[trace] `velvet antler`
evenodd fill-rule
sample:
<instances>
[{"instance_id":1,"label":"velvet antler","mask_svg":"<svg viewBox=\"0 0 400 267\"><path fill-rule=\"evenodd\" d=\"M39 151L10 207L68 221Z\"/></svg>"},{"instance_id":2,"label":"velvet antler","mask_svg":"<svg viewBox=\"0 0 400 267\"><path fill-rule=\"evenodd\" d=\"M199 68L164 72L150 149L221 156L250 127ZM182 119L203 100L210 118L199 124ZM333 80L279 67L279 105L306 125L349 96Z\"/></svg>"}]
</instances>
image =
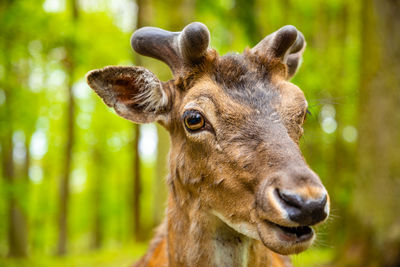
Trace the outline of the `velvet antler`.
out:
<instances>
[{"instance_id":1,"label":"velvet antler","mask_svg":"<svg viewBox=\"0 0 400 267\"><path fill-rule=\"evenodd\" d=\"M163 30L159 28L151 27L144 27L134 32L131 38L131 45L136 52L140 54L158 59L166 63L171 69L174 75L180 72L185 68L200 62L204 56L209 45L210 34L207 28L203 23L195 22L188 25L180 32L171 32Z\"/></svg>"},{"instance_id":2,"label":"velvet antler","mask_svg":"<svg viewBox=\"0 0 400 267\"><path fill-rule=\"evenodd\" d=\"M298 67L303 52L306 44L303 34L299 31L293 26L288 25L281 28L277 31L267 36L254 47L252 49L253 52L262 57L271 57L279 59L288 66L288 78L292 77L295 73Z\"/></svg>"}]
</instances>

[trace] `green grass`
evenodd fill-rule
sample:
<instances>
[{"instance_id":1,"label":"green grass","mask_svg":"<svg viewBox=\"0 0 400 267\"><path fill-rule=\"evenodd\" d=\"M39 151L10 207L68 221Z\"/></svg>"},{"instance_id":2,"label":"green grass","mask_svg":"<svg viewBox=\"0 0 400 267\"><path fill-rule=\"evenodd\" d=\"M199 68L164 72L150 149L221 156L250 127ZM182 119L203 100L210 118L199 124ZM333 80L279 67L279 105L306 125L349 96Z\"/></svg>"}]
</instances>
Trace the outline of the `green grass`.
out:
<instances>
[{"instance_id":1,"label":"green grass","mask_svg":"<svg viewBox=\"0 0 400 267\"><path fill-rule=\"evenodd\" d=\"M72 254L64 257L43 255L32 255L27 259L22 260L6 258L0 258L0 266L9 267L62 267L99 267L97 266L106 267L113 267L130 266L143 255L147 247L147 244L132 244L121 247L112 249Z\"/></svg>"},{"instance_id":2,"label":"green grass","mask_svg":"<svg viewBox=\"0 0 400 267\"><path fill-rule=\"evenodd\" d=\"M329 264L332 260L333 255L332 250L333 249L323 248L310 248L310 249L297 255L295 255L291 256L292 261L294 266L297 267L312 267L323 266Z\"/></svg>"}]
</instances>

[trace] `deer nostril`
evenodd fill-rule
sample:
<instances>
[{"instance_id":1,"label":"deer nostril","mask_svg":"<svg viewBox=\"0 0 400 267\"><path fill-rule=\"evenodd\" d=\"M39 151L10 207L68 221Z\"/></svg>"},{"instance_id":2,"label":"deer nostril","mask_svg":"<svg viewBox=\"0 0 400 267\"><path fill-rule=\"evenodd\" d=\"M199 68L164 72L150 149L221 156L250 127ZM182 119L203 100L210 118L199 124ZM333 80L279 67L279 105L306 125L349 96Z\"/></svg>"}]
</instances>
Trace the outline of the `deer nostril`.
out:
<instances>
[{"instance_id":1,"label":"deer nostril","mask_svg":"<svg viewBox=\"0 0 400 267\"><path fill-rule=\"evenodd\" d=\"M300 209L303 205L304 202L303 201L300 196L292 194L289 194L281 192L277 189L277 192L279 196L287 205L298 208Z\"/></svg>"},{"instance_id":2,"label":"deer nostril","mask_svg":"<svg viewBox=\"0 0 400 267\"><path fill-rule=\"evenodd\" d=\"M281 201L283 207L286 211L289 217L289 219L302 225L313 225L324 220L327 216L325 208L327 204L327 196L326 194L319 199L315 200L303 200L299 195L282 192L277 189L277 193Z\"/></svg>"}]
</instances>

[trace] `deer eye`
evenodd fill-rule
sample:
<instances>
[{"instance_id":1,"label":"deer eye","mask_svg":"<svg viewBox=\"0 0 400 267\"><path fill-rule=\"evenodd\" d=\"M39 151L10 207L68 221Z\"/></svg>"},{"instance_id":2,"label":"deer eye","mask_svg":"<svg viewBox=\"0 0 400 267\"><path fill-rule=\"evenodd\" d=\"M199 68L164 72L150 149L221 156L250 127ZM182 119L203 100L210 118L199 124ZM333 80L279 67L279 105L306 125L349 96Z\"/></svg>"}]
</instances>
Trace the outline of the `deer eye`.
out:
<instances>
[{"instance_id":1,"label":"deer eye","mask_svg":"<svg viewBox=\"0 0 400 267\"><path fill-rule=\"evenodd\" d=\"M184 112L183 117L184 123L187 130L191 132L201 130L205 125L205 120L203 116L200 112L192 110L191 110Z\"/></svg>"}]
</instances>

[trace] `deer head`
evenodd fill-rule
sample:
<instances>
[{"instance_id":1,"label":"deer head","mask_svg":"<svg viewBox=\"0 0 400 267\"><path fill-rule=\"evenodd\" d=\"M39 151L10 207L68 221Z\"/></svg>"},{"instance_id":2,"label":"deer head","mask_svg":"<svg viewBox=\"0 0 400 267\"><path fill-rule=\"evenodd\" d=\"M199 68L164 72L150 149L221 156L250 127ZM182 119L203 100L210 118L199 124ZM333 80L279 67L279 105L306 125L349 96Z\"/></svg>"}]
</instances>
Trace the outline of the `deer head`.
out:
<instances>
[{"instance_id":1,"label":"deer head","mask_svg":"<svg viewBox=\"0 0 400 267\"><path fill-rule=\"evenodd\" d=\"M230 54L220 57L209 45L209 32L205 25L196 22L185 27L182 32L169 32L157 28L147 27L137 30L131 37L132 47L140 54L162 60L172 69L174 79L163 83L150 71L142 67L133 66L123 67L113 66L89 72L87 78L89 84L101 98L121 116L136 123L158 122L169 131L171 139L169 187L170 193L169 205L173 205L186 212L193 221L200 212L216 218L237 232L252 239L260 240L268 248L281 254L299 253L309 247L315 236L312 226L325 220L329 212L329 197L319 178L307 165L299 149L299 140L303 133L302 126L306 116L307 102L302 91L288 80L297 72L305 46L304 36L294 26L286 26L269 35L253 48L247 49L241 54Z\"/></svg>"}]
</instances>

